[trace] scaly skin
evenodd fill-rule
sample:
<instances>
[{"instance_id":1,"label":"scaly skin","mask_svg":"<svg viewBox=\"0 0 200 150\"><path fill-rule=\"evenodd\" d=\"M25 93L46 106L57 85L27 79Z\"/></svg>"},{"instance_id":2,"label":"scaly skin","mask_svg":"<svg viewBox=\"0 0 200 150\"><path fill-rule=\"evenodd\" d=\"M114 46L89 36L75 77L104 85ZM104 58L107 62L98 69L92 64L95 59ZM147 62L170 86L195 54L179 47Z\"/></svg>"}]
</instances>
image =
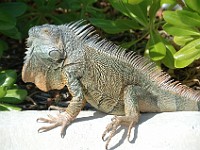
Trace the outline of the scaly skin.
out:
<instances>
[{"instance_id":1,"label":"scaly skin","mask_svg":"<svg viewBox=\"0 0 200 150\"><path fill-rule=\"evenodd\" d=\"M189 110L198 111L200 107L200 94L192 89L182 85L178 82L173 82L168 75L160 70L156 65L145 58L131 53L126 53L123 49L104 39L99 38L99 36L94 34L93 28L89 24L81 26L83 21L79 21L71 24L57 26L48 24L34 27L29 30L29 37L27 41L28 50L26 54L25 60L22 72L22 77L25 82L31 82L35 83L37 87L44 91L55 89L61 89L65 86L67 86L73 98L70 103L65 112L61 113L56 117L50 116L47 118L38 118L38 121L47 122L51 123L51 126L39 128L39 132L44 132L62 125L61 136L64 137L65 133L65 128L74 120L81 110L86 101L99 110L107 113L116 115L108 125L102 136L103 140L105 135L110 133L106 141L106 149L117 128L121 125L128 125L128 132L127 137L129 138L131 130L139 120L140 112L157 112L172 111Z\"/></svg>"}]
</instances>

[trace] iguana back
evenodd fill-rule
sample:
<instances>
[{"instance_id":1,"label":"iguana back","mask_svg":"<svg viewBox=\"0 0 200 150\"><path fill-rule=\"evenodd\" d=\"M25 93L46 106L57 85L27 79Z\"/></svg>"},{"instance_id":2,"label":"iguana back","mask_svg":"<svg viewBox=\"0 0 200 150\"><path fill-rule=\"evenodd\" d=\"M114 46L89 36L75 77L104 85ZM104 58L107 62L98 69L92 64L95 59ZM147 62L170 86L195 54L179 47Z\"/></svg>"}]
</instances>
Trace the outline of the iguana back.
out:
<instances>
[{"instance_id":1,"label":"iguana back","mask_svg":"<svg viewBox=\"0 0 200 150\"><path fill-rule=\"evenodd\" d=\"M129 85L133 85L135 94L139 103L139 112L159 112L170 111L193 110L199 110L200 108L199 102L200 98L200 93L189 88L179 82L174 82L169 75L160 70L156 65L145 58L134 54L130 52L125 54L125 50L105 40L101 40L99 41L93 41L85 44L85 62L86 64L85 69L85 73L81 81L87 90L91 90L93 93L89 95L94 98L88 100L94 107L105 112L115 114L119 114L123 116L124 112L123 98L124 94L123 92L125 87Z\"/></svg>"}]
</instances>

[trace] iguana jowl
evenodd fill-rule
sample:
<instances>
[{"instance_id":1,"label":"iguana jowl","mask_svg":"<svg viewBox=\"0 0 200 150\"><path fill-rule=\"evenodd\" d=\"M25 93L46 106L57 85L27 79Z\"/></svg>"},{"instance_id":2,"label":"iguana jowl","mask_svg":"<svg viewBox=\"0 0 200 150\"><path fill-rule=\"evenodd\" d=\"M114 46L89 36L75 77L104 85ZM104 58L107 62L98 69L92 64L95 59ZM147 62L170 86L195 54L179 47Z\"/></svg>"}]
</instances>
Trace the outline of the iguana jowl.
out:
<instances>
[{"instance_id":1,"label":"iguana jowl","mask_svg":"<svg viewBox=\"0 0 200 150\"><path fill-rule=\"evenodd\" d=\"M200 93L172 80L169 75L163 72L153 63L141 56L130 53L125 53L124 49L104 39L101 39L94 31L93 27L89 24L83 25L83 20L63 25L51 25L47 24L34 27L29 30L29 37L27 40L27 50L24 64L22 72L22 77L25 82L31 82L35 83L37 87L44 91L55 89L61 89L65 86L67 86L73 98L64 113L60 113L57 117L49 116L49 118L38 118L40 121L52 123L50 127L43 127L38 130L44 132L52 129L58 126L62 126L61 137L65 135L65 127L73 121L80 112L86 101L99 110L111 114L117 115L107 127L103 134L103 138L108 133L110 133L106 143L106 149L116 130L120 125L124 124L128 126L128 138L130 135L131 128L138 122L139 118L140 112L153 112L176 111L184 111L189 110L198 111L200 108Z\"/></svg>"}]
</instances>

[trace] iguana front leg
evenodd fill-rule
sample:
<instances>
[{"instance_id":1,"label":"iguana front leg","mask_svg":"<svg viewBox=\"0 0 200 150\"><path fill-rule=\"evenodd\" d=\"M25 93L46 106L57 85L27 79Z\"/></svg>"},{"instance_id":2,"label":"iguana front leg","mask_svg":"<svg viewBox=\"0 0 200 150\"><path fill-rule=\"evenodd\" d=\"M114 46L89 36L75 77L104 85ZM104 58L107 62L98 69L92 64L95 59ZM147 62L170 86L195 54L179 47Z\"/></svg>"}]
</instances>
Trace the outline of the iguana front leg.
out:
<instances>
[{"instance_id":1,"label":"iguana front leg","mask_svg":"<svg viewBox=\"0 0 200 150\"><path fill-rule=\"evenodd\" d=\"M57 117L54 117L50 115L48 115L48 118L38 118L37 121L40 122L48 123L52 124L52 125L39 128L38 132L45 132L50 130L59 126L61 126L61 137L64 137L66 128L70 123L70 122L74 120L81 110L81 109L85 104L85 100L83 100L83 93L81 85L79 81L74 75L67 72L66 71L67 81L67 86L73 98L72 99L70 102L69 106L67 107L65 112L59 113Z\"/></svg>"},{"instance_id":2,"label":"iguana front leg","mask_svg":"<svg viewBox=\"0 0 200 150\"><path fill-rule=\"evenodd\" d=\"M123 125L128 126L128 131L127 136L128 140L129 140L132 127L134 127L138 121L140 116L137 96L135 92L136 91L134 86L130 85L131 86L127 86L124 91L124 104L125 116L116 116L113 118L111 123L107 125L106 129L103 134L102 137L103 140L105 141L106 141L106 149L108 149L108 146L110 141L115 134L115 133L119 126ZM107 133L110 133L107 139L105 140L105 137Z\"/></svg>"}]
</instances>

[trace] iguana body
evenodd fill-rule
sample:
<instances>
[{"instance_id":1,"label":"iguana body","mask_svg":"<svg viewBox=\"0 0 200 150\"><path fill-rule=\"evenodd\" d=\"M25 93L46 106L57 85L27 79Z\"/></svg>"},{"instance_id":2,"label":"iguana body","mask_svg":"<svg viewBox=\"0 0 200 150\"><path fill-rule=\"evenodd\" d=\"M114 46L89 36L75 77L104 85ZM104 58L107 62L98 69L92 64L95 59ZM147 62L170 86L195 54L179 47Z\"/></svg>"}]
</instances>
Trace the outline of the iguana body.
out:
<instances>
[{"instance_id":1,"label":"iguana body","mask_svg":"<svg viewBox=\"0 0 200 150\"><path fill-rule=\"evenodd\" d=\"M42 118L37 119L45 122L54 123L48 127L43 127L38 130L41 132L48 131L58 126L62 126L61 135L64 136L65 132L65 128L71 121L75 119L86 101L99 110L111 114L117 115L107 127L103 134L103 138L109 131L110 133L108 140L107 138L106 148L119 125L125 124L129 127L128 134L129 137L131 129L138 121L140 112L157 112L172 111L189 110L198 111L200 108L200 93L171 80L170 76L160 70L156 65L145 58L131 53L126 53L123 49L104 39L102 40L99 36L94 34L93 28L89 25L80 26L83 21L79 21L74 23L63 25L45 25L33 27L29 31L29 37L27 41L28 50L26 55L22 73L22 77L25 82L34 82L41 90L46 91L54 89L62 89L66 84L73 98L65 112L56 117L50 116L48 119Z\"/></svg>"}]
</instances>

